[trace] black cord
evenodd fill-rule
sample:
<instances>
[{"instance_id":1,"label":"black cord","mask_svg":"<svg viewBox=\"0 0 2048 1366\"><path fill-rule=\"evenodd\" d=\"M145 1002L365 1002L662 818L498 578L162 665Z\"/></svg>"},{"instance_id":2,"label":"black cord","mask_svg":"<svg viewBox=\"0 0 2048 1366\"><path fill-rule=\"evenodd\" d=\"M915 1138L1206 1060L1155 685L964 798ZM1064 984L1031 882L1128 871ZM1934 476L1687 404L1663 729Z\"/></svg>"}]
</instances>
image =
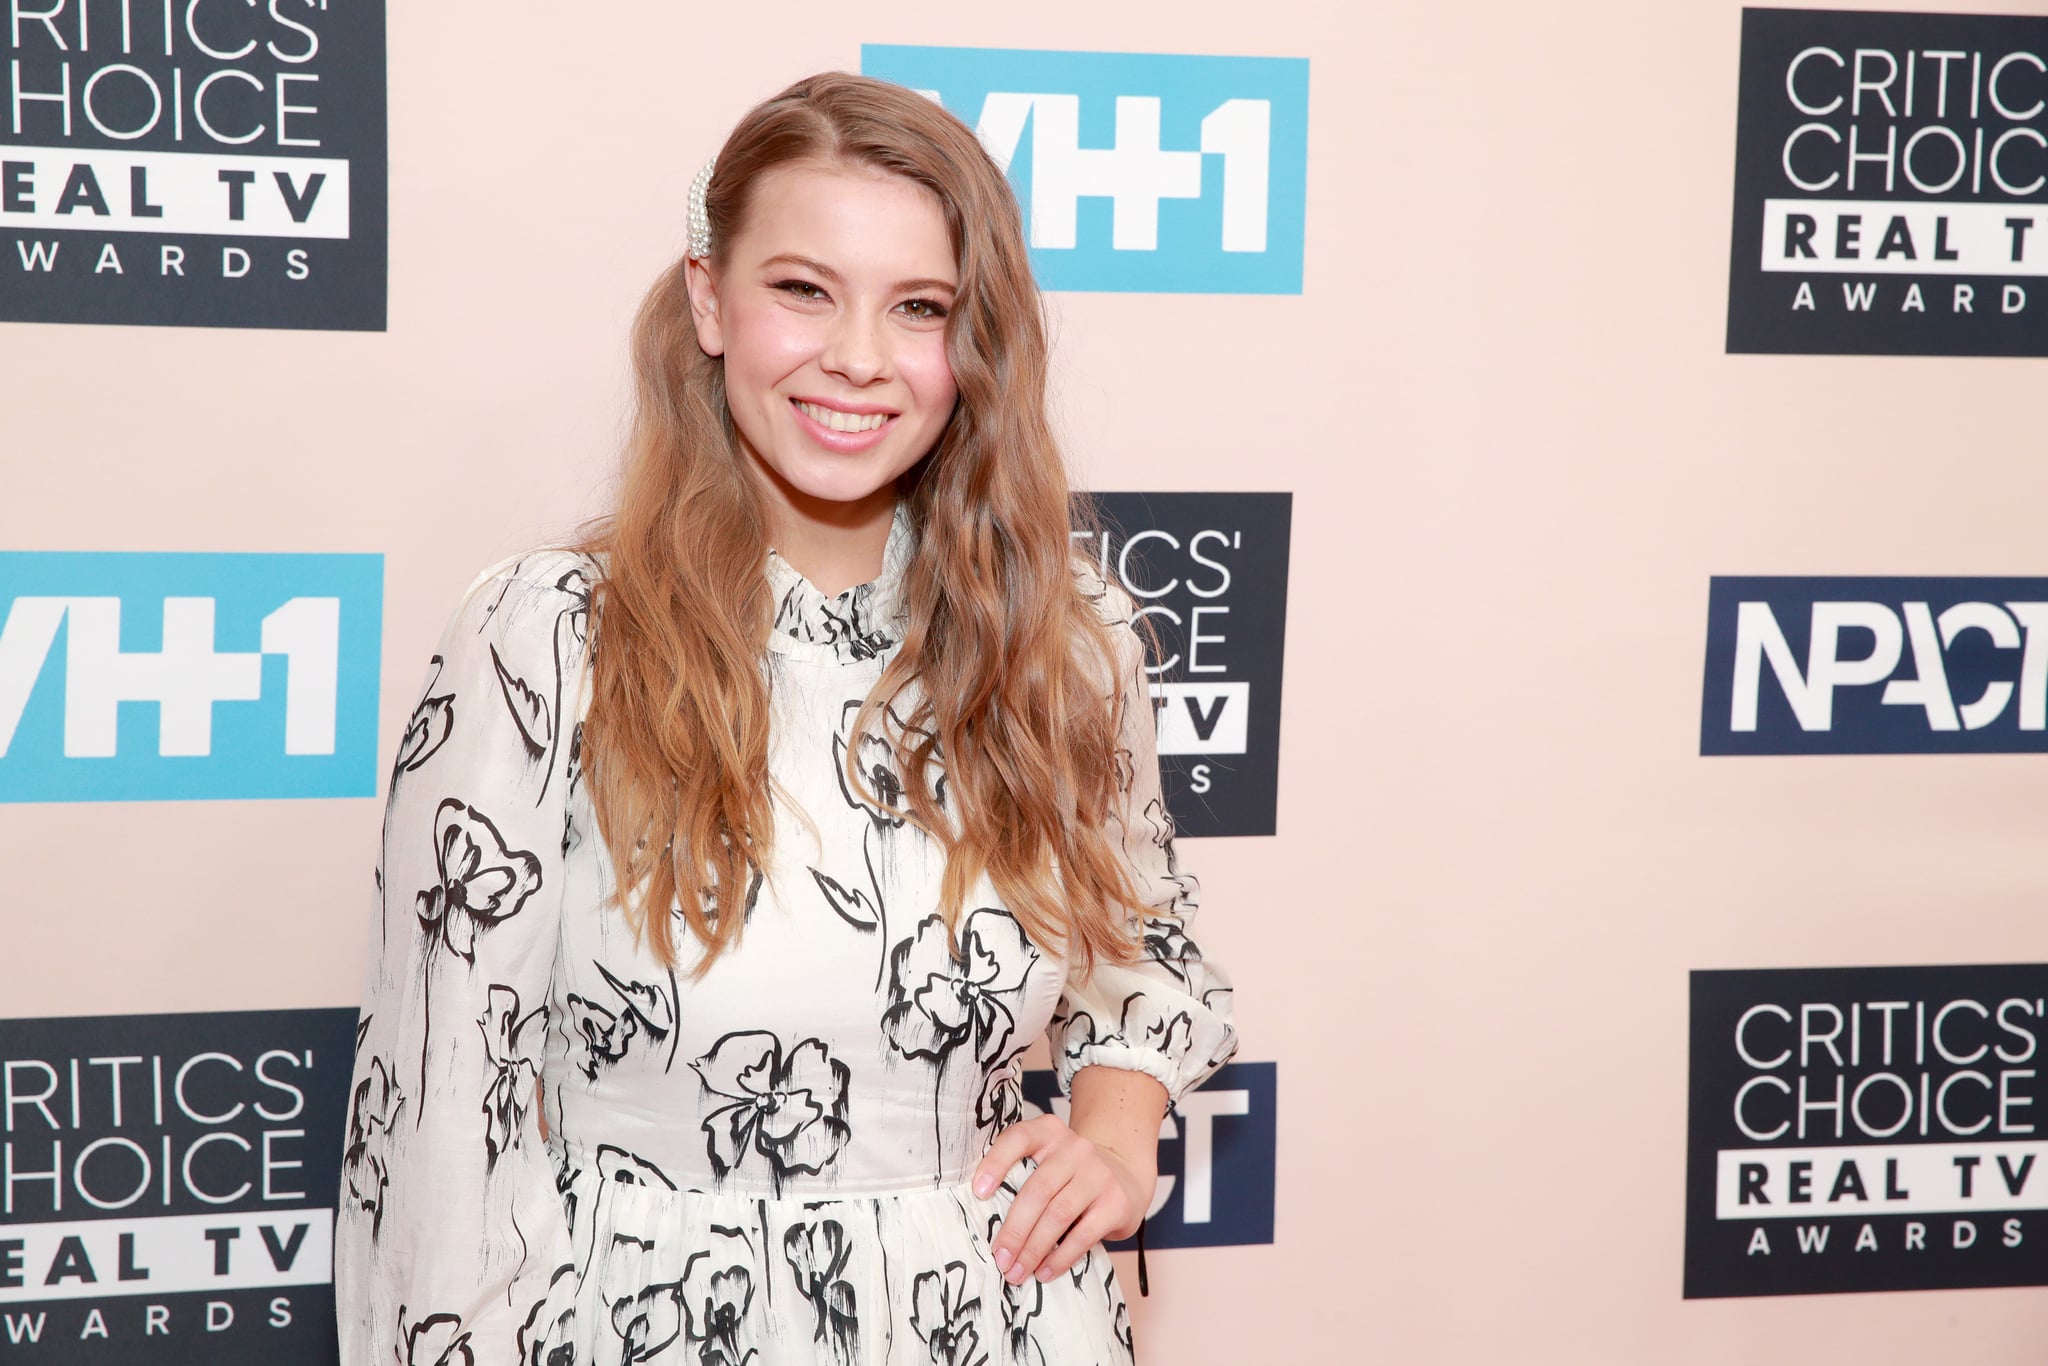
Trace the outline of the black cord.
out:
<instances>
[{"instance_id":1,"label":"black cord","mask_svg":"<svg viewBox=\"0 0 2048 1366\"><path fill-rule=\"evenodd\" d=\"M1142 1220L1135 1235L1136 1240L1138 1286L1141 1296L1149 1296L1149 1281L1147 1270L1144 1239L1145 1224Z\"/></svg>"}]
</instances>

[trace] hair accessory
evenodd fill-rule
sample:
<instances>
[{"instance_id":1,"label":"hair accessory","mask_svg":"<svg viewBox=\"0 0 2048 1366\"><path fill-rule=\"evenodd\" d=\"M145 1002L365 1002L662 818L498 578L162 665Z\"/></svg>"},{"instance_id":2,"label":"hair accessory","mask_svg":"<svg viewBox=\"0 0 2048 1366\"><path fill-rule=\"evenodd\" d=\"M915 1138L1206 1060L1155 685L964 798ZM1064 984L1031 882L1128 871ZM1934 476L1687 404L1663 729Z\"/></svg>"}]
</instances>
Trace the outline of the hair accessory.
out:
<instances>
[{"instance_id":1,"label":"hair accessory","mask_svg":"<svg viewBox=\"0 0 2048 1366\"><path fill-rule=\"evenodd\" d=\"M709 184L713 175L716 158L714 154L703 166L691 183L688 199L688 239L687 256L691 259L703 259L711 255L711 231L706 200Z\"/></svg>"}]
</instances>

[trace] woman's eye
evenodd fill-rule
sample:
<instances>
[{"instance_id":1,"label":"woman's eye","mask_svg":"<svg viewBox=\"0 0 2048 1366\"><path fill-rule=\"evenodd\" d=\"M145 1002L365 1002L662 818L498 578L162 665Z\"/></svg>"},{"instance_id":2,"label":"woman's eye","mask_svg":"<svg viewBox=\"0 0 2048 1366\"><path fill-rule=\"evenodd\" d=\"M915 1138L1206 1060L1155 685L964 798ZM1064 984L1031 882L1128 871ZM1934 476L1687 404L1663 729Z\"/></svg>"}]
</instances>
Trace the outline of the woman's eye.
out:
<instances>
[{"instance_id":1,"label":"woman's eye","mask_svg":"<svg viewBox=\"0 0 2048 1366\"><path fill-rule=\"evenodd\" d=\"M822 288L807 280L793 279L776 282L773 288L789 293L796 298L808 301L820 300L827 297Z\"/></svg>"},{"instance_id":2,"label":"woman's eye","mask_svg":"<svg viewBox=\"0 0 2048 1366\"><path fill-rule=\"evenodd\" d=\"M933 300L920 298L906 301L901 306L911 317L922 320L943 320L948 314L947 307Z\"/></svg>"}]
</instances>

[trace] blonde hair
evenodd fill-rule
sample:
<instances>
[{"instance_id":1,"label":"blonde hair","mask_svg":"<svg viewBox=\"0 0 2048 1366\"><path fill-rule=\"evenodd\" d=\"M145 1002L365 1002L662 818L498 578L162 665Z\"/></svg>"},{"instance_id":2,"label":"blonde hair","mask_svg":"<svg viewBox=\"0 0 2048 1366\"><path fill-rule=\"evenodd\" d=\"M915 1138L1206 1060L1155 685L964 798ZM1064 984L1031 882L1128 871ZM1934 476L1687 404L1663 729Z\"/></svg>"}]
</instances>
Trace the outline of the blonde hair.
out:
<instances>
[{"instance_id":1,"label":"blonde hair","mask_svg":"<svg viewBox=\"0 0 2048 1366\"><path fill-rule=\"evenodd\" d=\"M933 192L946 218L959 276L945 339L959 401L936 446L898 486L916 540L899 595L909 614L902 642L849 731L884 735L900 755L903 813L944 848L941 910L953 928L975 878L984 873L1034 943L1082 960L1130 961L1134 885L1115 847L1122 689L1113 631L1077 578L1070 550L1070 489L1045 412L1048 342L1013 193L969 129L937 105L899 86L838 72L804 79L750 111L726 140L705 197L716 265L739 231L761 174L796 161L851 165L899 175ZM599 828L617 868L622 910L664 963L677 963L671 905L703 946L699 973L739 939L745 891L770 857L769 696L760 665L771 621L762 497L735 443L722 366L698 347L680 259L655 282L632 331L637 403L615 511L586 530L581 547L606 566L596 594L592 697L582 750ZM866 792L849 744L844 768L850 791Z\"/></svg>"}]
</instances>

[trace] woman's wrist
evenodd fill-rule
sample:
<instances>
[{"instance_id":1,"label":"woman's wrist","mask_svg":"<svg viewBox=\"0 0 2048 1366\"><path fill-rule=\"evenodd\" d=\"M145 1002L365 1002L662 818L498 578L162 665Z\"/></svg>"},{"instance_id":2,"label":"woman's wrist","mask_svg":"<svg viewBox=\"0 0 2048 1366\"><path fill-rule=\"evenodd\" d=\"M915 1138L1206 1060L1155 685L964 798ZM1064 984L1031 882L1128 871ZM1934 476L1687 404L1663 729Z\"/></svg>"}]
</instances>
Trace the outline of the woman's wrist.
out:
<instances>
[{"instance_id":1,"label":"woman's wrist","mask_svg":"<svg viewBox=\"0 0 2048 1366\"><path fill-rule=\"evenodd\" d=\"M1124 1226L1111 1231L1111 1238L1133 1234L1149 1208L1157 1184L1159 1131L1168 1106L1168 1093L1156 1079L1140 1072L1097 1066L1079 1068L1072 1080L1069 1126L1076 1135L1092 1143L1110 1167L1131 1208Z\"/></svg>"}]
</instances>

